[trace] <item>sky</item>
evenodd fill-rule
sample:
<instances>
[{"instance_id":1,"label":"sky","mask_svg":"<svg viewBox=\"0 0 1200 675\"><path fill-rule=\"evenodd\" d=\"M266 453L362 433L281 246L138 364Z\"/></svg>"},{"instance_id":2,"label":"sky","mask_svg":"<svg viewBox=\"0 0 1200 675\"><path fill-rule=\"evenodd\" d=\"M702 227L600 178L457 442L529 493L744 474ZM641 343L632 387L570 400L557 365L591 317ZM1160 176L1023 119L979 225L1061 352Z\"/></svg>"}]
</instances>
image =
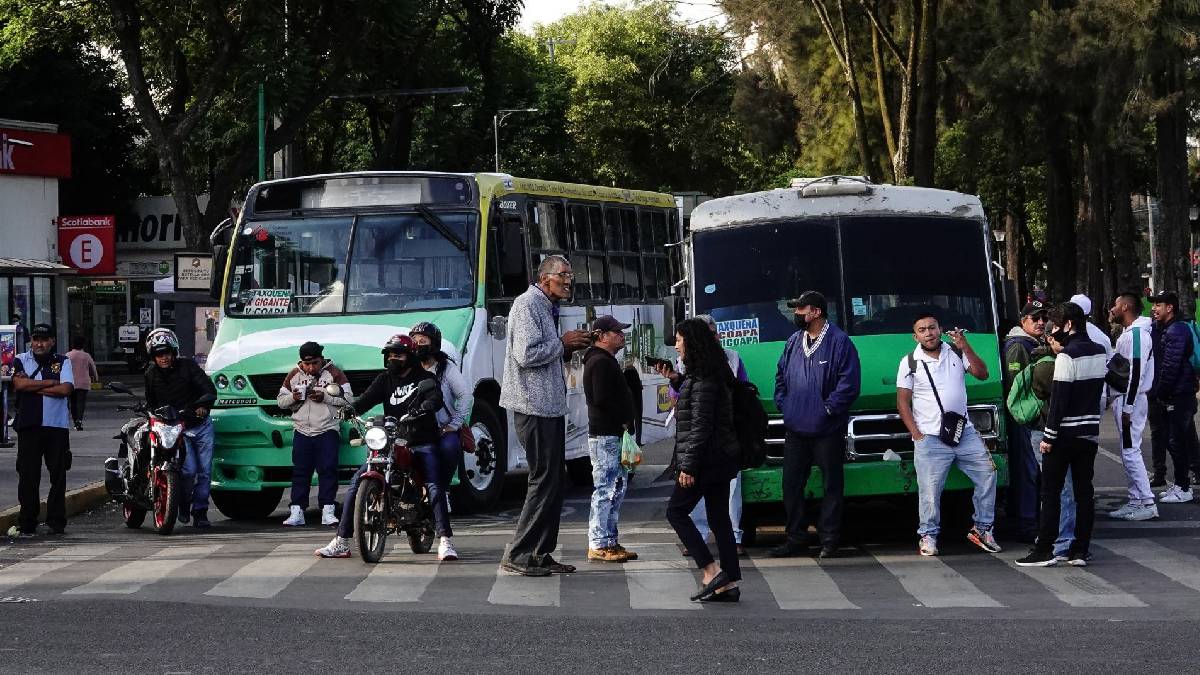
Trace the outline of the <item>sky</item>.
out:
<instances>
[{"instance_id":1,"label":"sky","mask_svg":"<svg viewBox=\"0 0 1200 675\"><path fill-rule=\"evenodd\" d=\"M525 0L523 13L518 27L525 32L530 31L534 24L552 22L564 16L575 12L590 0ZM721 13L715 0L676 0L676 11L679 17L687 21L700 21ZM626 4L626 0L601 0L606 4Z\"/></svg>"}]
</instances>

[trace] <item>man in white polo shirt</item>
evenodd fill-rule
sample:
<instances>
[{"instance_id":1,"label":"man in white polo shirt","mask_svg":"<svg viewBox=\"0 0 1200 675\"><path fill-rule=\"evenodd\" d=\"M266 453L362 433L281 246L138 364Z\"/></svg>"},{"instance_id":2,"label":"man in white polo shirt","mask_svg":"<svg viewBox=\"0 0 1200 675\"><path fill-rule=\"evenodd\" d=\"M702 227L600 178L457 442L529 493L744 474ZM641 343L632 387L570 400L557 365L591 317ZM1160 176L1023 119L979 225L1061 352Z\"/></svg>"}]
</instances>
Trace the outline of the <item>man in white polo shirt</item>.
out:
<instances>
[{"instance_id":1,"label":"man in white polo shirt","mask_svg":"<svg viewBox=\"0 0 1200 675\"><path fill-rule=\"evenodd\" d=\"M948 472L954 464L974 483L974 524L967 537L970 542L989 552L1000 552L992 532L996 491L996 468L981 437L967 419L966 373L980 380L988 379L988 369L964 338L962 331L949 331L953 347L942 342L942 331L936 317L925 312L914 321L914 338L918 345L914 351L901 359L897 376L897 409L914 442L914 458L919 494L919 553L924 556L937 556L937 540L940 529L940 498ZM942 431L949 421L946 413L955 413L963 419L960 433Z\"/></svg>"}]
</instances>

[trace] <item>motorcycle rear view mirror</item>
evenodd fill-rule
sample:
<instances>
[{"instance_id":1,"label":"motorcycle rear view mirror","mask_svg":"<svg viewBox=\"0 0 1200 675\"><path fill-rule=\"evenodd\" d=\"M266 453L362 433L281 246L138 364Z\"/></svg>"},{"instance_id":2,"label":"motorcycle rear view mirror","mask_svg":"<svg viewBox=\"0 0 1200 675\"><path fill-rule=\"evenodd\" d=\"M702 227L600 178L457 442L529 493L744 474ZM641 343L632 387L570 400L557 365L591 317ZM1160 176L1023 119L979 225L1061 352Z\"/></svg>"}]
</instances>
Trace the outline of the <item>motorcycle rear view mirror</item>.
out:
<instances>
[{"instance_id":1,"label":"motorcycle rear view mirror","mask_svg":"<svg viewBox=\"0 0 1200 675\"><path fill-rule=\"evenodd\" d=\"M133 393L128 386L123 383L118 381L116 381L107 383L106 388L117 393L132 395Z\"/></svg>"},{"instance_id":2,"label":"motorcycle rear view mirror","mask_svg":"<svg viewBox=\"0 0 1200 675\"><path fill-rule=\"evenodd\" d=\"M417 391L422 394L426 394L438 388L438 385L435 379L431 378L420 381L418 385Z\"/></svg>"},{"instance_id":3,"label":"motorcycle rear view mirror","mask_svg":"<svg viewBox=\"0 0 1200 675\"><path fill-rule=\"evenodd\" d=\"M325 395L338 398L345 398L344 393L342 389L338 384L331 383L324 386L323 390Z\"/></svg>"}]
</instances>

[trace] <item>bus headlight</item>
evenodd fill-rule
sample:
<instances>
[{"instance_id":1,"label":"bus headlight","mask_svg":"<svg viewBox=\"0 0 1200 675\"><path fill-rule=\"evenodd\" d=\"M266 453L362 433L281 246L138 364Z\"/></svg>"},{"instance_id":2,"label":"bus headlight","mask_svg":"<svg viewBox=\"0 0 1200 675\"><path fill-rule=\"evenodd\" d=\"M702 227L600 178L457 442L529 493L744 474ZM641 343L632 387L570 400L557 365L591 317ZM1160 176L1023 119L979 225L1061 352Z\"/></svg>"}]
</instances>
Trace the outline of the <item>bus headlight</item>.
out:
<instances>
[{"instance_id":1,"label":"bus headlight","mask_svg":"<svg viewBox=\"0 0 1200 675\"><path fill-rule=\"evenodd\" d=\"M240 391L246 389L248 385L247 379L242 375L237 375L232 379L233 389Z\"/></svg>"},{"instance_id":2,"label":"bus headlight","mask_svg":"<svg viewBox=\"0 0 1200 675\"><path fill-rule=\"evenodd\" d=\"M215 384L217 388L223 390L228 388L229 384L229 380L227 376L223 374L218 374L214 379Z\"/></svg>"},{"instance_id":3,"label":"bus headlight","mask_svg":"<svg viewBox=\"0 0 1200 675\"><path fill-rule=\"evenodd\" d=\"M366 444L369 449L376 451L383 449L387 443L387 433L382 427L372 427L366 431L364 438Z\"/></svg>"},{"instance_id":4,"label":"bus headlight","mask_svg":"<svg viewBox=\"0 0 1200 675\"><path fill-rule=\"evenodd\" d=\"M976 408L968 410L968 419L980 434L991 434L996 432L995 415L994 408Z\"/></svg>"}]
</instances>

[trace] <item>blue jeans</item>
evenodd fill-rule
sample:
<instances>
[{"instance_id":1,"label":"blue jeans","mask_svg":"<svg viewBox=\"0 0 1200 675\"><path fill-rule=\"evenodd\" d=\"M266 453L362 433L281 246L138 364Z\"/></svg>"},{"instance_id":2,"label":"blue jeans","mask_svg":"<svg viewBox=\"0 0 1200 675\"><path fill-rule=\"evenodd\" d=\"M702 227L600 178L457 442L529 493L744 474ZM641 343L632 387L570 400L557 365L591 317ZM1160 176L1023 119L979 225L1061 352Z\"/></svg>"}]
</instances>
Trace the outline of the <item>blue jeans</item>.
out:
<instances>
[{"instance_id":1,"label":"blue jeans","mask_svg":"<svg viewBox=\"0 0 1200 675\"><path fill-rule=\"evenodd\" d=\"M182 498L178 501L182 505L186 505L190 494L191 510L204 510L208 508L211 484L211 469L214 439L214 428L210 418L206 418L202 425L184 431L185 452L184 462L181 468Z\"/></svg>"},{"instance_id":2,"label":"blue jeans","mask_svg":"<svg viewBox=\"0 0 1200 675\"><path fill-rule=\"evenodd\" d=\"M1052 549L1055 555L1066 555L1074 538L1076 511L1072 473L1068 467L1065 481L1060 500L1060 510L1058 536ZM1039 447L1045 433L1040 430L1031 430L1029 435L1031 444L1035 451L1040 471L1044 455L1040 451Z\"/></svg>"},{"instance_id":3,"label":"blue jeans","mask_svg":"<svg viewBox=\"0 0 1200 675\"><path fill-rule=\"evenodd\" d=\"M448 537L453 535L450 523L448 500L449 482L458 465L461 453L461 447L457 431L441 435L440 443L413 447L414 457L423 474L433 513L436 535Z\"/></svg>"},{"instance_id":4,"label":"blue jeans","mask_svg":"<svg viewBox=\"0 0 1200 675\"><path fill-rule=\"evenodd\" d=\"M352 476L344 498L342 512L337 529L337 535L347 539L353 537L354 527L354 517L355 503L362 474L368 470L369 464L364 462ZM418 457L421 451L428 451L433 447L430 445L423 445L410 448Z\"/></svg>"},{"instance_id":5,"label":"blue jeans","mask_svg":"<svg viewBox=\"0 0 1200 675\"><path fill-rule=\"evenodd\" d=\"M589 520L589 547L594 550L601 550L618 544L618 527L619 511L627 489L627 476L621 464L621 437L617 436L588 437L588 449L591 462L594 488L592 493Z\"/></svg>"},{"instance_id":6,"label":"blue jeans","mask_svg":"<svg viewBox=\"0 0 1200 675\"><path fill-rule=\"evenodd\" d=\"M972 425L964 430L959 446L949 446L933 435L926 435L922 440L915 443L914 462L917 476L919 496L919 535L937 536L940 530L940 500L946 478L952 466L956 465L974 483L974 526L982 531L990 530L994 521L994 511L997 479L995 466L982 439Z\"/></svg>"},{"instance_id":7,"label":"blue jeans","mask_svg":"<svg viewBox=\"0 0 1200 675\"><path fill-rule=\"evenodd\" d=\"M741 476L740 472L730 483L729 514L736 544L742 544L743 531L740 527L741 514L743 509L741 489ZM703 539L707 540L710 529L705 504L705 499L701 498L697 505L689 515L695 524Z\"/></svg>"},{"instance_id":8,"label":"blue jeans","mask_svg":"<svg viewBox=\"0 0 1200 675\"><path fill-rule=\"evenodd\" d=\"M306 509L308 505L312 476L315 470L318 477L318 506L335 505L337 488L337 461L341 438L337 429L324 432L315 436L307 436L298 432L293 435L293 450L292 454L293 468L290 504Z\"/></svg>"}]
</instances>

